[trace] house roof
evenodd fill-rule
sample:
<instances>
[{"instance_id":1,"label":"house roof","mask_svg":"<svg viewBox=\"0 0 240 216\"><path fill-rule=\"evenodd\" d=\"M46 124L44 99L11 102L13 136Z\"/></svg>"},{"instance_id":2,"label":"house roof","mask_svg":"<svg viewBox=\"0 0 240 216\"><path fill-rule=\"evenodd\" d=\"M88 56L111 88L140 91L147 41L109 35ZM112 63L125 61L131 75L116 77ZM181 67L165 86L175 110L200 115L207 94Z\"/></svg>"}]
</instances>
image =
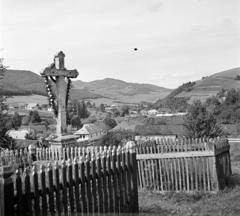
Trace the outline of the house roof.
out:
<instances>
[{"instance_id":1,"label":"house roof","mask_svg":"<svg viewBox=\"0 0 240 216\"><path fill-rule=\"evenodd\" d=\"M26 106L31 107L39 106L39 104L35 103L30 103Z\"/></svg>"},{"instance_id":2,"label":"house roof","mask_svg":"<svg viewBox=\"0 0 240 216\"><path fill-rule=\"evenodd\" d=\"M15 138L19 139L25 139L25 136L31 132L31 131L35 131L33 129L29 129L25 128L24 129L20 129L16 130L15 129L11 129L6 132L7 135L13 138L17 137Z\"/></svg>"},{"instance_id":3,"label":"house roof","mask_svg":"<svg viewBox=\"0 0 240 216\"><path fill-rule=\"evenodd\" d=\"M79 134L93 134L98 133L102 131L108 131L110 128L102 122L96 122L98 123L94 123L84 124L82 128L74 133L74 134L78 135Z\"/></svg>"}]
</instances>

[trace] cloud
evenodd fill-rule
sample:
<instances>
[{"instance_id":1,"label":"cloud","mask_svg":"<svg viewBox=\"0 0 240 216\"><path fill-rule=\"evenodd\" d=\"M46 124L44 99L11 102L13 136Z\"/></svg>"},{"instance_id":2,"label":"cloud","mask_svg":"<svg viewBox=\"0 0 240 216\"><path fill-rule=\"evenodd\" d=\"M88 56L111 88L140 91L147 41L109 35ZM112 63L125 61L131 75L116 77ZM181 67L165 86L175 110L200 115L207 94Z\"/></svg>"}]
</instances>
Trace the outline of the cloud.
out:
<instances>
[{"instance_id":1,"label":"cloud","mask_svg":"<svg viewBox=\"0 0 240 216\"><path fill-rule=\"evenodd\" d=\"M148 1L150 2L148 7L148 11L152 13L153 13L157 12L161 10L163 6L163 3L162 2L158 0L153 0L155 1Z\"/></svg>"}]
</instances>

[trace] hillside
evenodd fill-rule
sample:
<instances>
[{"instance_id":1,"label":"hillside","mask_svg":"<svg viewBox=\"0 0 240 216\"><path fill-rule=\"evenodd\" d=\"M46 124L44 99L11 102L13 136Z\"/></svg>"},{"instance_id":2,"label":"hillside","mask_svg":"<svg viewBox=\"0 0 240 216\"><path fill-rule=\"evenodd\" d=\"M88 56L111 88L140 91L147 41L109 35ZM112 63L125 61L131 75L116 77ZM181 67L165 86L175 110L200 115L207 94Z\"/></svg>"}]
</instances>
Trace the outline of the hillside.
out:
<instances>
[{"instance_id":1,"label":"hillside","mask_svg":"<svg viewBox=\"0 0 240 216\"><path fill-rule=\"evenodd\" d=\"M1 82L2 89L1 90L1 94L12 95L24 95L31 94L46 95L45 87L42 78L38 75L30 71L20 70L6 70L4 76L3 80Z\"/></svg>"},{"instance_id":2,"label":"hillside","mask_svg":"<svg viewBox=\"0 0 240 216\"><path fill-rule=\"evenodd\" d=\"M97 80L89 82L85 82L78 80L73 82L73 87L71 91L71 97L78 99L91 99L101 103L107 102L108 103L137 103L143 101L154 102L156 99L165 97L171 90L160 87L153 85L147 84L129 83L124 81L108 78L101 80ZM5 75L1 83L2 88L1 90L1 94L6 95L11 95L15 96L20 95L46 95L46 91L44 81L41 76L37 74L30 71L22 70L6 70Z\"/></svg>"},{"instance_id":3,"label":"hillside","mask_svg":"<svg viewBox=\"0 0 240 216\"><path fill-rule=\"evenodd\" d=\"M102 80L97 80L89 82L75 81L73 82L74 88L79 89L83 89L87 90L96 94L104 95L107 98L113 99L115 102L120 101L120 102L133 103L137 103L143 101L152 102L156 100L158 98L162 98L169 94L172 90L168 89L154 85L148 84L143 84L126 82L121 80L107 78Z\"/></svg>"},{"instance_id":4,"label":"hillside","mask_svg":"<svg viewBox=\"0 0 240 216\"><path fill-rule=\"evenodd\" d=\"M46 96L46 89L43 78L39 75L30 71L20 70L6 70L3 80L1 80L1 94L6 95L41 95ZM72 89L71 93L71 97L81 99L90 98L94 98L103 97L98 95L97 95L86 90L78 89Z\"/></svg>"},{"instance_id":5,"label":"hillside","mask_svg":"<svg viewBox=\"0 0 240 216\"><path fill-rule=\"evenodd\" d=\"M216 73L211 75L212 76L205 77L200 80L193 82L186 83L182 85L173 91L168 97L170 96L175 97L188 97L190 98L189 102L191 103L193 100L200 99L201 101L205 101L207 97L215 95L223 88L226 89L236 88L240 88L240 80L237 79L237 76L240 75L240 67Z\"/></svg>"}]
</instances>

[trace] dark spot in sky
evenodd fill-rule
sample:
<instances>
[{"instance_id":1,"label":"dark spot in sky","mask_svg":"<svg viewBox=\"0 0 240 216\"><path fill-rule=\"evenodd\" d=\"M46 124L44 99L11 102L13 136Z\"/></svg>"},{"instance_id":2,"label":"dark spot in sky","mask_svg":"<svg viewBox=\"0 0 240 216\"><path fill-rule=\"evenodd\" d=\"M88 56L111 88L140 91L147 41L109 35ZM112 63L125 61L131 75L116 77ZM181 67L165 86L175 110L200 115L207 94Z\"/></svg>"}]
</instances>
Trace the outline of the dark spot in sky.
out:
<instances>
[{"instance_id":1,"label":"dark spot in sky","mask_svg":"<svg viewBox=\"0 0 240 216\"><path fill-rule=\"evenodd\" d=\"M134 51L137 51L138 49L139 48L134 48Z\"/></svg>"}]
</instances>

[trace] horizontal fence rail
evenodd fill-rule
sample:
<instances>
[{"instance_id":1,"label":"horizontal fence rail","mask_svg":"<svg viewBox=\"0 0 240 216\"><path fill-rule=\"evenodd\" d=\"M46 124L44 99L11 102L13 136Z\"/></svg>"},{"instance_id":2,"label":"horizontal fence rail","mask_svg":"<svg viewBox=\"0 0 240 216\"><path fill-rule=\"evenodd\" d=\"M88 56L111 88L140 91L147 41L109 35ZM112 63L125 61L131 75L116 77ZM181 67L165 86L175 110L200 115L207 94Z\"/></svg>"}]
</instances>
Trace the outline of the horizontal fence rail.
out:
<instances>
[{"instance_id":1,"label":"horizontal fence rail","mask_svg":"<svg viewBox=\"0 0 240 216\"><path fill-rule=\"evenodd\" d=\"M194 191L217 191L226 185L226 177L231 175L231 168L230 155L229 151L230 147L227 139L222 139L218 138L216 139L185 139L173 141L164 139L155 141L149 141L142 143L138 143L136 149L137 153L138 173L138 186L141 188L148 188L159 192L172 191L185 191L189 192Z\"/></svg>"},{"instance_id":2,"label":"horizontal fence rail","mask_svg":"<svg viewBox=\"0 0 240 216\"><path fill-rule=\"evenodd\" d=\"M5 167L1 170L2 182L0 186L1 190L7 189L8 194L4 194L4 203L0 203L5 210L4 215L35 215L49 213L62 213L77 212L79 216L88 213L111 213L138 212L137 172L136 154L134 146L130 148L114 147L107 148L89 149L83 148L80 155L74 155L74 160L68 159L68 161L64 160L60 162L51 163L42 161L35 161L32 168L25 168L24 171L17 169L15 173L12 173L12 169L8 170L8 175L4 171Z\"/></svg>"}]
</instances>

